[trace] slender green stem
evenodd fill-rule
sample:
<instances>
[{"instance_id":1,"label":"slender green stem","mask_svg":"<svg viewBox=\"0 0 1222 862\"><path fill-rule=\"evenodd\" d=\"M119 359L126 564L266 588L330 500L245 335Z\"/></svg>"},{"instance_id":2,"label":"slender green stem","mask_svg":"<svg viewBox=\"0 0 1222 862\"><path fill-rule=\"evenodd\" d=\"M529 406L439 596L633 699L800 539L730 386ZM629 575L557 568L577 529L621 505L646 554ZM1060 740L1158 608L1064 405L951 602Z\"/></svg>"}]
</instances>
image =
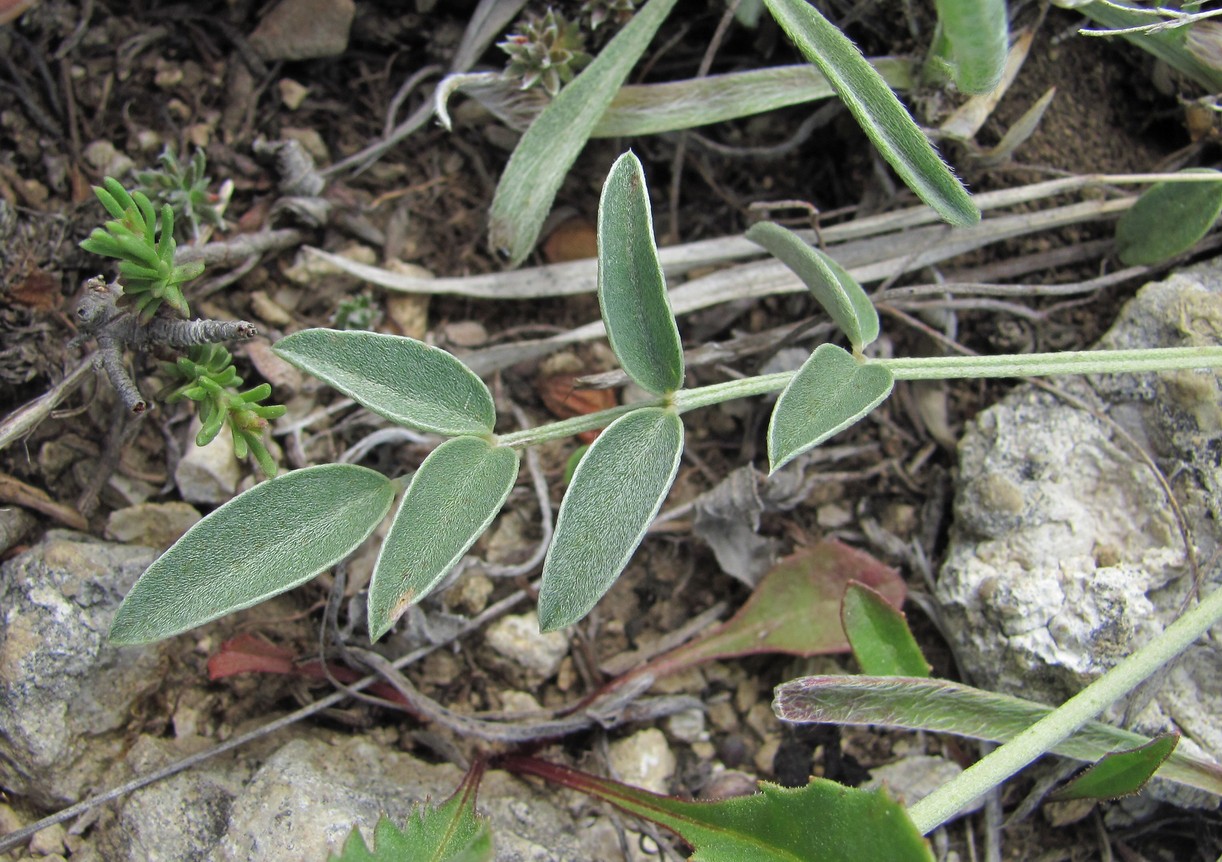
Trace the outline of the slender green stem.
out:
<instances>
[{"instance_id":1,"label":"slender green stem","mask_svg":"<svg viewBox=\"0 0 1222 862\"><path fill-rule=\"evenodd\" d=\"M959 356L915 358L869 359L863 361L885 366L900 380L975 378L1003 378L1082 374L1165 371L1181 369L1222 367L1222 347L1199 347L1085 351L1039 354L1017 354L997 356ZM673 395L616 407L542 426L498 436L497 443L513 447L524 447L605 427L624 414L643 407L672 405L679 413L723 402L782 390L793 376L793 371L729 381L689 390L681 390Z\"/></svg>"},{"instance_id":2,"label":"slender green stem","mask_svg":"<svg viewBox=\"0 0 1222 862\"><path fill-rule=\"evenodd\" d=\"M889 368L897 379L911 380L986 377L1024 377L1052 375L1166 371L1180 369L1222 366L1222 346L1199 347L1082 351L1040 354L989 356L958 356L872 360Z\"/></svg>"},{"instance_id":3,"label":"slender green stem","mask_svg":"<svg viewBox=\"0 0 1222 862\"><path fill-rule=\"evenodd\" d=\"M496 442L501 445L519 448L529 447L553 439L558 439L605 427L621 416L639 408L665 405L666 401L663 397L650 400L622 405L549 424L497 436Z\"/></svg>"},{"instance_id":4,"label":"slender green stem","mask_svg":"<svg viewBox=\"0 0 1222 862\"><path fill-rule=\"evenodd\" d=\"M911 807L908 813L922 834L927 834L965 808L973 801L1058 744L1087 722L1152 676L1165 664L1180 654L1222 618L1222 589L1218 589L1149 642L1057 709Z\"/></svg>"}]
</instances>

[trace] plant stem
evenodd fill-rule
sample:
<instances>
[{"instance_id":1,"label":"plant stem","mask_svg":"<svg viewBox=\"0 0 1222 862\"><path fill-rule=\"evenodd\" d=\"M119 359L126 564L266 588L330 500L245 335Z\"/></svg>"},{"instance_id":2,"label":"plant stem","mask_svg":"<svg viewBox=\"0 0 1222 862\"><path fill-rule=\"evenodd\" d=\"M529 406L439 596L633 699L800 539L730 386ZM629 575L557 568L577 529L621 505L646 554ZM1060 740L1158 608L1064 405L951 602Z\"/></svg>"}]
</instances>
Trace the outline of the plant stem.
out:
<instances>
[{"instance_id":1,"label":"plant stem","mask_svg":"<svg viewBox=\"0 0 1222 862\"><path fill-rule=\"evenodd\" d=\"M959 356L862 360L889 368L898 380L1030 377L1070 374L1131 373L1222 367L1222 346L1085 351L1038 354L1013 354L997 356ZM669 396L625 405L499 436L496 441L502 446L525 447L605 427L619 417L639 408L671 405L680 413L723 402L782 390L793 377L793 371L729 381L689 390L681 390Z\"/></svg>"},{"instance_id":2,"label":"plant stem","mask_svg":"<svg viewBox=\"0 0 1222 862\"><path fill-rule=\"evenodd\" d=\"M908 813L922 834L927 834L965 808L973 801L1055 746L1109 706L1151 677L1165 664L1183 652L1198 638L1222 618L1222 589L1217 589L1160 634L1057 709L912 806Z\"/></svg>"},{"instance_id":3,"label":"plant stem","mask_svg":"<svg viewBox=\"0 0 1222 862\"><path fill-rule=\"evenodd\" d=\"M1162 371L1222 366L1222 346L1161 348L1062 352L1058 353L987 356L953 356L870 360L889 368L897 379L911 380L986 377L1024 377L1066 374L1085 374Z\"/></svg>"}]
</instances>

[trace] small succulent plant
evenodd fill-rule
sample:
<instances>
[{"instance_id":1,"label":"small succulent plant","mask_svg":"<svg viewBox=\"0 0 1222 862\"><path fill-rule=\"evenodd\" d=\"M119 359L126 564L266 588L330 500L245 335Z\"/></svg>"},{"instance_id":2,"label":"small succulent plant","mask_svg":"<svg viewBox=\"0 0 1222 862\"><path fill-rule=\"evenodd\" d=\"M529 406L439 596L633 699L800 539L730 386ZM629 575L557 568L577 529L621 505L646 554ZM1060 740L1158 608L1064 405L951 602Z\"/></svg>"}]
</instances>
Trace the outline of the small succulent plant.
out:
<instances>
[{"instance_id":1,"label":"small succulent plant","mask_svg":"<svg viewBox=\"0 0 1222 862\"><path fill-rule=\"evenodd\" d=\"M520 24L517 32L509 35L497 45L510 56L504 74L507 79L520 83L520 89L526 90L538 85L553 96L593 59L585 50L585 37L578 24L549 8L543 16L528 19Z\"/></svg>"},{"instance_id":2,"label":"small succulent plant","mask_svg":"<svg viewBox=\"0 0 1222 862\"><path fill-rule=\"evenodd\" d=\"M149 197L155 203L170 206L181 224L190 225L190 236L199 237L201 223L220 228L223 222L218 196L209 191L210 178L205 175L206 159L203 150L197 149L185 166L179 162L173 149L168 147L157 157L161 167L136 172L135 177L139 185L137 190Z\"/></svg>"},{"instance_id":3,"label":"small succulent plant","mask_svg":"<svg viewBox=\"0 0 1222 862\"><path fill-rule=\"evenodd\" d=\"M270 421L285 414L285 406L258 403L271 395L271 388L266 382L243 392L237 391L243 382L233 366L231 354L220 344L202 344L191 347L187 356L181 356L173 363L162 363L163 369L175 379L162 395L169 404L187 398L200 403L199 413L202 427L196 438L197 445L205 446L215 438L228 420L236 456L242 458L251 453L266 476L275 476L277 468L262 439Z\"/></svg>"},{"instance_id":4,"label":"small succulent plant","mask_svg":"<svg viewBox=\"0 0 1222 862\"><path fill-rule=\"evenodd\" d=\"M182 290L182 284L199 276L205 267L201 262L175 264L174 215L171 205L163 204L159 220L153 205L145 194L135 191L129 194L117 180L107 177L101 187L94 187L95 194L113 219L102 228L95 228L81 246L86 251L118 260L124 287L124 298L132 302L140 318L145 321L151 320L162 303L166 303L183 317L190 315Z\"/></svg>"}]
</instances>

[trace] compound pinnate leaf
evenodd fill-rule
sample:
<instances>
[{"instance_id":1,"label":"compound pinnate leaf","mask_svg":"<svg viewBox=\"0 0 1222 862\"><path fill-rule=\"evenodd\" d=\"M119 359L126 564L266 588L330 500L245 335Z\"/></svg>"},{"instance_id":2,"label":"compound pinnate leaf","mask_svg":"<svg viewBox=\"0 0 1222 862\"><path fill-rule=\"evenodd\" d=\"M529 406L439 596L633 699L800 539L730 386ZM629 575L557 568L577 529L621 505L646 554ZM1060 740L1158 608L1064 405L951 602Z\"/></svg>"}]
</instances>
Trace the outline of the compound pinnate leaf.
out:
<instances>
[{"instance_id":1,"label":"compound pinnate leaf","mask_svg":"<svg viewBox=\"0 0 1222 862\"><path fill-rule=\"evenodd\" d=\"M882 365L860 362L839 346L825 344L818 347L782 392L773 411L768 428L768 449L771 471L775 471L794 458L856 422L889 396L894 382L892 372Z\"/></svg>"},{"instance_id":2,"label":"compound pinnate leaf","mask_svg":"<svg viewBox=\"0 0 1222 862\"><path fill-rule=\"evenodd\" d=\"M448 440L432 452L416 472L406 492L378 558L369 588L368 613L371 640L377 640L410 605L426 596L456 564L497 515L515 482L519 465L517 453L510 448L493 445L481 438L463 436Z\"/></svg>"},{"instance_id":3,"label":"compound pinnate leaf","mask_svg":"<svg viewBox=\"0 0 1222 862\"><path fill-rule=\"evenodd\" d=\"M1159 263L1191 248L1212 228L1222 210L1222 172L1206 169L1192 169L1183 173L1213 174L1219 182L1159 182L1145 192L1117 222L1116 243L1120 260L1127 265L1150 265Z\"/></svg>"},{"instance_id":4,"label":"compound pinnate leaf","mask_svg":"<svg viewBox=\"0 0 1222 862\"><path fill-rule=\"evenodd\" d=\"M780 719L793 722L869 725L947 733L997 742L1006 742L1054 711L1050 706L942 680L900 677L852 676L814 676L789 681L775 688L773 710ZM1050 750L1054 753L1080 760L1093 762L1118 749L1133 748L1150 742L1149 737L1094 721L1087 723ZM1159 777L1222 796L1222 766L1174 750L1156 773Z\"/></svg>"},{"instance_id":5,"label":"compound pinnate leaf","mask_svg":"<svg viewBox=\"0 0 1222 862\"><path fill-rule=\"evenodd\" d=\"M904 614L881 594L867 585L855 581L848 583L841 606L841 619L845 634L863 673L874 676L928 677L930 669L907 624Z\"/></svg>"},{"instance_id":6,"label":"compound pinnate leaf","mask_svg":"<svg viewBox=\"0 0 1222 862\"><path fill-rule=\"evenodd\" d=\"M494 249L506 252L512 265L517 265L530 253L566 174L585 145L597 123L677 0L649 0L606 46L594 61L560 92L532 123L516 147L498 184L490 214L490 243Z\"/></svg>"},{"instance_id":7,"label":"compound pinnate leaf","mask_svg":"<svg viewBox=\"0 0 1222 862\"><path fill-rule=\"evenodd\" d=\"M746 237L764 248L797 274L835 323L847 336L854 349L859 351L878 337L880 327L877 312L869 297L853 277L827 255L809 245L793 232L771 222L759 222L746 231Z\"/></svg>"},{"instance_id":8,"label":"compound pinnate leaf","mask_svg":"<svg viewBox=\"0 0 1222 862\"><path fill-rule=\"evenodd\" d=\"M1138 793L1173 752L1179 741L1178 734L1168 733L1159 736L1144 745L1122 751L1110 753L1064 787L1054 793L1051 798L1057 801L1088 798L1095 799L1114 799Z\"/></svg>"},{"instance_id":9,"label":"compound pinnate leaf","mask_svg":"<svg viewBox=\"0 0 1222 862\"><path fill-rule=\"evenodd\" d=\"M847 787L827 779L813 778L805 787L787 788L763 780L754 795L713 801L689 801L655 794L626 784L526 758L510 758L506 766L513 771L528 773L602 799L629 813L662 825L680 836L693 847L692 862L862 862L866 860L887 860L891 862L932 862L934 855L903 808L882 790L870 791Z\"/></svg>"},{"instance_id":10,"label":"compound pinnate leaf","mask_svg":"<svg viewBox=\"0 0 1222 862\"><path fill-rule=\"evenodd\" d=\"M285 360L322 380L367 408L395 423L423 431L450 436L466 434L481 436L491 434L496 418L492 396L481 379L450 353L410 338L360 331L308 329L281 339L272 349Z\"/></svg>"},{"instance_id":11,"label":"compound pinnate leaf","mask_svg":"<svg viewBox=\"0 0 1222 862\"><path fill-rule=\"evenodd\" d=\"M558 630L583 618L619 577L668 493L677 472L683 444L683 424L675 412L662 408L644 408L628 413L606 428L590 447L576 469L558 514L554 537L543 568L538 611L542 631Z\"/></svg>"},{"instance_id":12,"label":"compound pinnate leaf","mask_svg":"<svg viewBox=\"0 0 1222 862\"><path fill-rule=\"evenodd\" d=\"M377 472L353 465L331 464L297 470L257 485L201 519L139 578L116 613L109 635L113 644L140 644L170 637L237 610L246 608L300 585L351 553L383 519L394 499L394 484Z\"/></svg>"},{"instance_id":13,"label":"compound pinnate leaf","mask_svg":"<svg viewBox=\"0 0 1222 862\"><path fill-rule=\"evenodd\" d=\"M453 796L437 807L417 806L401 829L383 815L375 826L373 850L367 846L358 828L354 827L339 856L329 855L329 862L446 862L487 862L492 859L494 850L491 831L487 820L476 813L475 806L476 792L483 768L477 765L473 767Z\"/></svg>"},{"instance_id":14,"label":"compound pinnate leaf","mask_svg":"<svg viewBox=\"0 0 1222 862\"><path fill-rule=\"evenodd\" d=\"M681 344L654 241L650 206L642 166L634 154L629 152L619 157L611 169L603 188L598 215L598 297L609 340L626 373L643 388L656 394L667 394L680 388L683 382L684 364Z\"/></svg>"},{"instance_id":15,"label":"compound pinnate leaf","mask_svg":"<svg viewBox=\"0 0 1222 862\"><path fill-rule=\"evenodd\" d=\"M891 90L849 39L805 0L763 0L770 12L807 59L819 68L883 156L908 186L946 221L955 226L969 226L980 221L980 213L966 190L942 160Z\"/></svg>"},{"instance_id":16,"label":"compound pinnate leaf","mask_svg":"<svg viewBox=\"0 0 1222 862\"><path fill-rule=\"evenodd\" d=\"M1006 0L935 0L938 18L946 48L947 59L952 67L956 85L961 92L975 94L991 93L1000 81L1006 62L1009 36Z\"/></svg>"}]
</instances>

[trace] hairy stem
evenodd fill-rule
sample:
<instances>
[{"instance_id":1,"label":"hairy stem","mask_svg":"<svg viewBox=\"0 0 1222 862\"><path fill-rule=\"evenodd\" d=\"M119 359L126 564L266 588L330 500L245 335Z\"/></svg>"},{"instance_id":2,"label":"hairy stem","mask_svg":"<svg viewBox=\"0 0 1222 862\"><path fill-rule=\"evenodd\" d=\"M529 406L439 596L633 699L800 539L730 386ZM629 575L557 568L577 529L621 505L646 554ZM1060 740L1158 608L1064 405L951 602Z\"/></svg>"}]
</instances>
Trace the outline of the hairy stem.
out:
<instances>
[{"instance_id":1,"label":"hairy stem","mask_svg":"<svg viewBox=\"0 0 1222 862\"><path fill-rule=\"evenodd\" d=\"M1222 367L1222 346L1083 351L1037 354L1015 354L989 357L959 356L917 358L865 359L860 361L886 366L898 380L1037 377L1070 374L1133 373ZM498 436L497 443L513 447L524 447L605 427L624 414L640 408L671 406L680 413L723 402L782 390L794 376L792 371L719 383L674 393L670 396L620 406L537 427Z\"/></svg>"}]
</instances>

